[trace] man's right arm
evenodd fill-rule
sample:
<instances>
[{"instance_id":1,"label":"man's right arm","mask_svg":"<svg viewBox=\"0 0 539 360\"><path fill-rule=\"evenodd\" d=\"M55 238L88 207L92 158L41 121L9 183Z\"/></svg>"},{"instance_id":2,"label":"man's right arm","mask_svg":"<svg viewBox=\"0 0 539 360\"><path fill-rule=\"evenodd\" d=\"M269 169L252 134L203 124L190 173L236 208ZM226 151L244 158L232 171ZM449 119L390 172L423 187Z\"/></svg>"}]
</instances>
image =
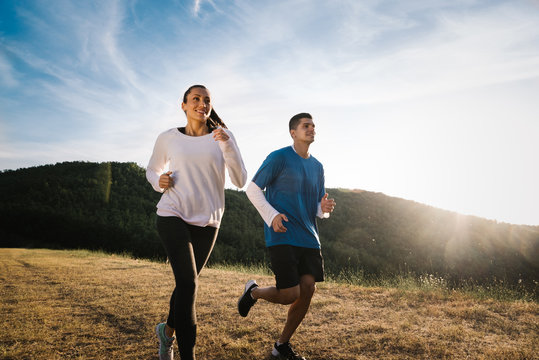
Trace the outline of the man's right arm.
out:
<instances>
[{"instance_id":1,"label":"man's right arm","mask_svg":"<svg viewBox=\"0 0 539 360\"><path fill-rule=\"evenodd\" d=\"M283 225L283 221L288 222L286 215L278 212L266 199L262 190L252 181L247 188L246 193L249 199L255 207L263 219L267 226L271 228L276 232L286 232L287 228Z\"/></svg>"},{"instance_id":2,"label":"man's right arm","mask_svg":"<svg viewBox=\"0 0 539 360\"><path fill-rule=\"evenodd\" d=\"M266 199L262 190L254 182L250 182L246 190L246 194L251 202L255 207L261 216L268 227L272 227L272 221L279 213Z\"/></svg>"}]
</instances>

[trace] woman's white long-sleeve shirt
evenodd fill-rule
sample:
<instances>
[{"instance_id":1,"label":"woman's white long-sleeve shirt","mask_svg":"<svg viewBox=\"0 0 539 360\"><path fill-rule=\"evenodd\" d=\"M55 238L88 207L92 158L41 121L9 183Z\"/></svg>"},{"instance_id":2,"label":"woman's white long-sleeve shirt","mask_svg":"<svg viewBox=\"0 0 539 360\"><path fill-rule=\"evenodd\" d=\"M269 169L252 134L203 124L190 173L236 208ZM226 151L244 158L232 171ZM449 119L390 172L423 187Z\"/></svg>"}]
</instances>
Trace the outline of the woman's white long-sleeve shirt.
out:
<instances>
[{"instance_id":1,"label":"woman's white long-sleeve shirt","mask_svg":"<svg viewBox=\"0 0 539 360\"><path fill-rule=\"evenodd\" d=\"M225 129L230 139L226 141L216 141L211 134L196 137L183 134L176 127L162 133L158 136L146 173L147 179L156 191L164 193L157 205L157 215L162 216L176 216L182 218L185 222L198 226L210 226L219 228L224 210L224 204L225 166L228 171L232 183L240 189L246 184L247 174L240 152L233 135L229 130ZM172 172L173 186L165 191L159 187L159 178L167 169Z\"/></svg>"}]
</instances>

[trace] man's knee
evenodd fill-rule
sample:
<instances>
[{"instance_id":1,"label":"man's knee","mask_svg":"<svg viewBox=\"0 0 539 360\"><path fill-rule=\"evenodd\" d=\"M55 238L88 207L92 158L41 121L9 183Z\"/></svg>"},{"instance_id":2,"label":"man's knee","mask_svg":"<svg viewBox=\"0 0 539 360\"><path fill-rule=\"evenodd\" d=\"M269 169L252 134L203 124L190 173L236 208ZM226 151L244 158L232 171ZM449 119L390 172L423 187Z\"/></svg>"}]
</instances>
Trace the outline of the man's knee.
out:
<instances>
[{"instance_id":1,"label":"man's knee","mask_svg":"<svg viewBox=\"0 0 539 360\"><path fill-rule=\"evenodd\" d=\"M299 298L300 294L300 286L298 285L296 286L291 288L285 289L280 289L279 291L281 296L280 297L280 303L283 305L288 305L293 303Z\"/></svg>"},{"instance_id":2,"label":"man's knee","mask_svg":"<svg viewBox=\"0 0 539 360\"><path fill-rule=\"evenodd\" d=\"M316 289L316 283L314 277L310 276L304 276L302 279L300 286L300 296L303 298L310 298L313 296Z\"/></svg>"}]
</instances>

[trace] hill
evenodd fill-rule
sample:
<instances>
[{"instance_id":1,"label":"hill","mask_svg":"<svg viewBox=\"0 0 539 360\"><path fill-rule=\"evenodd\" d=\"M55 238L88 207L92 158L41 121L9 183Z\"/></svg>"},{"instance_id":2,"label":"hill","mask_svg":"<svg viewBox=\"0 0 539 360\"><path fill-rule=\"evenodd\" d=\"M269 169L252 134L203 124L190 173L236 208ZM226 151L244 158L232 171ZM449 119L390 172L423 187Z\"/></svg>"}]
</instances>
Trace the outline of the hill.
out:
<instances>
[{"instance_id":1,"label":"hill","mask_svg":"<svg viewBox=\"0 0 539 360\"><path fill-rule=\"evenodd\" d=\"M466 216L378 193L340 189L327 189L338 205L331 218L318 222L327 271L335 276L359 275L366 278L402 274L429 274L441 277L451 285L464 281L485 282L498 282L530 288L537 294L539 275L539 227L507 224L470 216ZM0 216L4 224L0 229L1 246L13 247L85 248L120 253L125 252L137 257L164 259L165 255L155 229L155 207L160 195L154 191L145 179L145 170L133 163L108 163L67 162L56 164L1 172L0 177ZM211 263L234 263L253 264L266 262L261 219L242 191L226 190L226 209L217 244L211 258Z\"/></svg>"},{"instance_id":2,"label":"hill","mask_svg":"<svg viewBox=\"0 0 539 360\"><path fill-rule=\"evenodd\" d=\"M3 323L0 329L0 359L156 359L157 345L153 327L166 316L169 294L173 287L173 276L167 264L81 251L0 249L0 313ZM458 292L410 291L321 283L314 296L310 311L294 338L294 345L310 360L414 359L537 359L536 346L538 342L539 305L534 302L478 300ZM245 281L254 276L263 285L273 284L272 277L210 268L206 268L201 275L197 304L199 328L197 353L199 359L271 359L271 346L281 329L286 313L285 307L262 302L257 303L246 319L237 314L236 303Z\"/></svg>"}]
</instances>

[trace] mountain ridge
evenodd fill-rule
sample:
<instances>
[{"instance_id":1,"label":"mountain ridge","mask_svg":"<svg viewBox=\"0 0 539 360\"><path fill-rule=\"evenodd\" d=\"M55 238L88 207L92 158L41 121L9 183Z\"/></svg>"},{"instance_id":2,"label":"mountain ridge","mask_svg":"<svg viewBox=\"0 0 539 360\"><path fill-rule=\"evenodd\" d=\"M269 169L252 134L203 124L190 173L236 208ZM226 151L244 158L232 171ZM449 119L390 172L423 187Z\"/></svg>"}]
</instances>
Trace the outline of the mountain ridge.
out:
<instances>
[{"instance_id":1,"label":"mountain ridge","mask_svg":"<svg viewBox=\"0 0 539 360\"><path fill-rule=\"evenodd\" d=\"M471 215L465 215L413 201L359 189L336 189L327 189L338 205L330 218L318 222L326 269L333 274L360 273L370 276L405 273L422 274L434 274L456 282L465 280L484 281L500 280L516 284L526 283L537 288L539 265L539 226L507 224ZM78 248L101 249L113 252L128 252L137 257L164 258L164 253L155 229L155 207L160 195L152 189L145 179L145 170L134 163L65 162L49 165L0 172L1 215L6 225L0 231L5 246L36 246L56 248ZM263 222L243 191L225 189L226 209L216 245L210 261L229 263L267 263L263 237Z\"/></svg>"}]
</instances>

